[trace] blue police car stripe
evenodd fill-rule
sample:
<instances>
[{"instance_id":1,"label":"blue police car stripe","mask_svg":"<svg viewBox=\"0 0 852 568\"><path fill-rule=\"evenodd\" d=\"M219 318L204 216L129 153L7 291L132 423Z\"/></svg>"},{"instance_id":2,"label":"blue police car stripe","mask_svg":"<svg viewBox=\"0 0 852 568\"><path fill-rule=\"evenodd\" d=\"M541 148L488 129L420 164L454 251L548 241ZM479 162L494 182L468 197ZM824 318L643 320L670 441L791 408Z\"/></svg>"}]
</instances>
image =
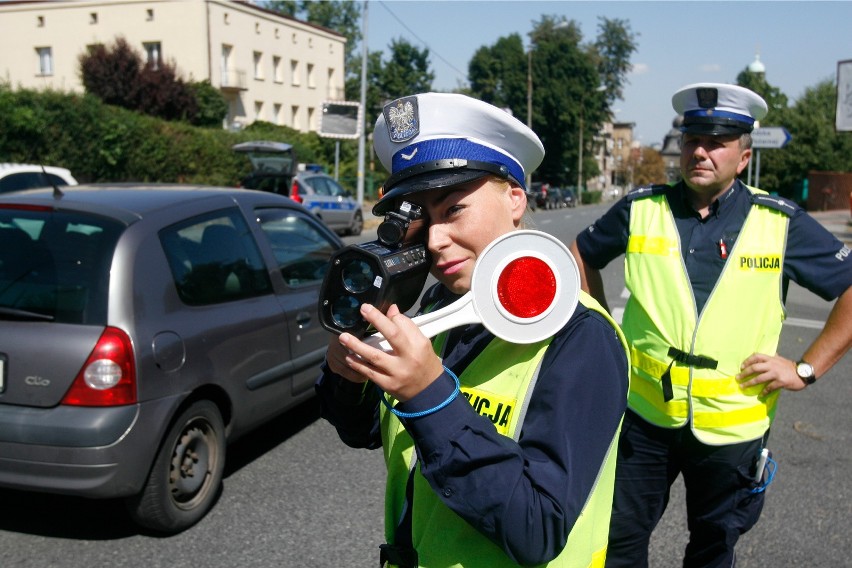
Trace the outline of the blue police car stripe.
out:
<instances>
[{"instance_id":1,"label":"blue police car stripe","mask_svg":"<svg viewBox=\"0 0 852 568\"><path fill-rule=\"evenodd\" d=\"M308 208L316 208L332 210L351 210L355 208L355 204L348 202L341 202L333 201L335 202L315 200L305 200L302 205Z\"/></svg>"},{"instance_id":2,"label":"blue police car stripe","mask_svg":"<svg viewBox=\"0 0 852 568\"><path fill-rule=\"evenodd\" d=\"M449 139L437 139L427 140L410 145L396 152L392 159L392 168L394 172L425 162L434 160L457 159L464 157L463 159L480 161L503 165L507 167L511 176L516 180L520 181L524 180L523 168L513 159L507 155L492 148L478 144L466 139L453 138Z\"/></svg>"}]
</instances>

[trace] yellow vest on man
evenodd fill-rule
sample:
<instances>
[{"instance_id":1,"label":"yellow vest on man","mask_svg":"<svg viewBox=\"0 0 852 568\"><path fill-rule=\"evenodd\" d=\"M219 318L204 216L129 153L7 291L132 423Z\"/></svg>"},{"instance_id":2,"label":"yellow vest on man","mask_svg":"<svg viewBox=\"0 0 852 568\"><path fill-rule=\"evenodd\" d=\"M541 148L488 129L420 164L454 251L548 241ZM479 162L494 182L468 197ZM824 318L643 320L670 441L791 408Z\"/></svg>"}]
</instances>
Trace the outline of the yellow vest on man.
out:
<instances>
[{"instance_id":1,"label":"yellow vest on man","mask_svg":"<svg viewBox=\"0 0 852 568\"><path fill-rule=\"evenodd\" d=\"M413 449L413 441L398 418L381 406L381 421L384 453L388 471L385 500L385 530L388 543L396 542L395 532L406 501L405 490L411 467L415 467L412 513L412 543L418 553L420 566L431 568L472 567L500 568L517 566L503 551L445 505L420 473ZM520 433L529 399L534 389L542 359L551 339L528 345L511 344L495 337L459 377L462 393L480 414L490 419L499 433L517 440ZM598 480L569 536L562 553L554 560L540 566L581 568L604 567L616 466L617 430L598 475ZM581 292L581 304L606 316L627 350L625 339L617 325L591 296ZM441 334L432 342L440 355L447 334Z\"/></svg>"},{"instance_id":2,"label":"yellow vest on man","mask_svg":"<svg viewBox=\"0 0 852 568\"><path fill-rule=\"evenodd\" d=\"M789 216L777 209L760 204L754 197L767 193L748 186L754 202L717 282L699 315L683 262L677 229L665 194L652 194L635 199L631 206L628 249L625 256L625 282L631 295L625 308L622 326L631 348L631 375L629 407L649 422L662 427L677 428L689 422L696 438L707 444L722 445L757 439L765 433L774 417L779 390L766 397L760 396L762 384L743 390L734 378L746 358L756 352L775 354L786 313L782 299L782 271ZM665 401L660 379L669 369L673 398ZM706 360L716 361L715 369L706 364Z\"/></svg>"}]
</instances>

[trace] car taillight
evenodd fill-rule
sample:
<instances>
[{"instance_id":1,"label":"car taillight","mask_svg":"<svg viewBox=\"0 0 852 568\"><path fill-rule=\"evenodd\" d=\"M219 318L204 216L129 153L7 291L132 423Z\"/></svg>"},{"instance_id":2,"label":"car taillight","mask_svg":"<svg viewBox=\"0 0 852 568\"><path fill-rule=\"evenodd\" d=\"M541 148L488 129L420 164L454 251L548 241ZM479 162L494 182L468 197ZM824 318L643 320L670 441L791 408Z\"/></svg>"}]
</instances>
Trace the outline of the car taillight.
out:
<instances>
[{"instance_id":1,"label":"car taillight","mask_svg":"<svg viewBox=\"0 0 852 568\"><path fill-rule=\"evenodd\" d=\"M63 399L62 404L80 406L115 406L132 404L137 401L135 366L131 342L126 333L116 328L107 327Z\"/></svg>"},{"instance_id":2,"label":"car taillight","mask_svg":"<svg viewBox=\"0 0 852 568\"><path fill-rule=\"evenodd\" d=\"M294 179L292 186L291 185L290 198L297 203L302 203L303 201L302 197L299 194L298 188L298 184Z\"/></svg>"}]
</instances>

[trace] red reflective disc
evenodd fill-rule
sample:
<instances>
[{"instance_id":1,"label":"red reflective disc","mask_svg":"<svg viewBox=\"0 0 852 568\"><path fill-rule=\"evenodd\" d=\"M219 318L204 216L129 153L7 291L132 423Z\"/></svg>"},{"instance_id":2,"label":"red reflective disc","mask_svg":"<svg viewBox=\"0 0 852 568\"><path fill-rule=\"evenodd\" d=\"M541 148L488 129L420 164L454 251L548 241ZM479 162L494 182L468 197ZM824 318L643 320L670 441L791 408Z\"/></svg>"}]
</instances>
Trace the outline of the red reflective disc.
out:
<instances>
[{"instance_id":1,"label":"red reflective disc","mask_svg":"<svg viewBox=\"0 0 852 568\"><path fill-rule=\"evenodd\" d=\"M519 318L531 318L539 315L549 308L555 298L556 290L556 280L553 271L543 260L535 257L520 257L510 262L502 271L498 279L497 292L500 303L506 311Z\"/></svg>"}]
</instances>

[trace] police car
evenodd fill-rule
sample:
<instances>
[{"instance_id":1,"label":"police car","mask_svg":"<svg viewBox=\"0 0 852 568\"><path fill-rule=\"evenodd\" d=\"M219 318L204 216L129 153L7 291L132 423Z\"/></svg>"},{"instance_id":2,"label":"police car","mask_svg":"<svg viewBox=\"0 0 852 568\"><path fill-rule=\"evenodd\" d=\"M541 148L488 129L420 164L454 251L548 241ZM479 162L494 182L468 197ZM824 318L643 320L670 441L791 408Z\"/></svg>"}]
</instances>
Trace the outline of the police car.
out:
<instances>
[{"instance_id":1,"label":"police car","mask_svg":"<svg viewBox=\"0 0 852 568\"><path fill-rule=\"evenodd\" d=\"M240 187L276 193L287 196L304 206L320 219L330 228L339 234L358 236L363 230L363 216L361 208L349 190L344 189L334 178L324 173L318 167L306 167L300 168L292 145L274 141L259 140L240 143L231 147L235 152L247 154L254 170L241 180Z\"/></svg>"}]
</instances>

